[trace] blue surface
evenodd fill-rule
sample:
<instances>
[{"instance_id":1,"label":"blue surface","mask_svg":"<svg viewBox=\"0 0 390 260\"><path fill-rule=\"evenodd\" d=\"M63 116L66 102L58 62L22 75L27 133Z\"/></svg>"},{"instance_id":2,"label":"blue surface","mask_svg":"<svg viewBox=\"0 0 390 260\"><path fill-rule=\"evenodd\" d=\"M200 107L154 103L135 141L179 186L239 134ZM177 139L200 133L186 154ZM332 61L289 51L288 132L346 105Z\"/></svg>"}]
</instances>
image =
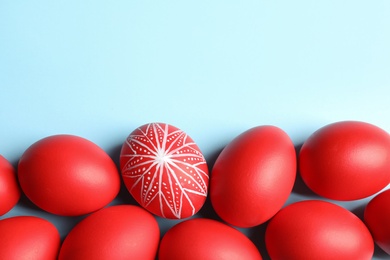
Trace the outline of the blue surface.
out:
<instances>
[{"instance_id":1,"label":"blue surface","mask_svg":"<svg viewBox=\"0 0 390 260\"><path fill-rule=\"evenodd\" d=\"M267 124L275 125L286 131L297 146L319 127L335 121L351 119L369 122L390 132L390 1L202 1L30 1L17 1L1 0L0 8L0 153L15 165L25 149L34 142L46 136L61 133L75 134L87 138L102 147L117 161L120 147L128 134L135 128L145 123L157 121L170 123L187 132L197 143L211 165L220 150L235 136L253 126ZM66 219L41 212L27 201L22 201L14 210L0 218L24 214L35 214L49 218L58 226L63 236L80 219ZM302 192L293 193L289 202L314 196L300 184ZM366 200L342 204L351 209L361 209ZM243 230L258 244L262 248L262 240L252 231ZM127 193L123 191L116 202L128 202ZM176 223L160 220L163 230ZM375 259L385 259L384 255L378 252Z\"/></svg>"}]
</instances>

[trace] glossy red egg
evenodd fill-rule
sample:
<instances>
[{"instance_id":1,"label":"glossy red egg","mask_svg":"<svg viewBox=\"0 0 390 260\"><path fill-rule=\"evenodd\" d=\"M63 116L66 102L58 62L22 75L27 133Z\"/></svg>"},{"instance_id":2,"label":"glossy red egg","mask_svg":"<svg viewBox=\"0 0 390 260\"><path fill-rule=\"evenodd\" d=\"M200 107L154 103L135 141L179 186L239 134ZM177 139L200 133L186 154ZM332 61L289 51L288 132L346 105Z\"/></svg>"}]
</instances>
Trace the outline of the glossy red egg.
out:
<instances>
[{"instance_id":1,"label":"glossy red egg","mask_svg":"<svg viewBox=\"0 0 390 260\"><path fill-rule=\"evenodd\" d=\"M365 198L378 192L389 184L390 178L390 135L386 132L378 127L364 122L354 121L341 121L322 127L311 135L304 143L301 149L299 159L299 166L301 175L303 180L311 190L323 197L336 200L353 200Z\"/></svg>"},{"instance_id":2,"label":"glossy red egg","mask_svg":"<svg viewBox=\"0 0 390 260\"><path fill-rule=\"evenodd\" d=\"M0 220L0 259L13 260L27 259L32 260L56 260L57 258L60 246L60 236L58 231L54 225L48 221L39 217L29 216L18 216L16 217L12 217Z\"/></svg>"},{"instance_id":3,"label":"glossy red egg","mask_svg":"<svg viewBox=\"0 0 390 260\"><path fill-rule=\"evenodd\" d=\"M103 207L113 200L119 192L120 186L120 177L116 165L108 155L102 149L92 142L81 137L70 135L56 135L43 138L32 145L25 151L20 159L18 167L18 176L21 188L28 198L40 208L51 213L66 216L74 216L86 214L97 210Z\"/></svg>"},{"instance_id":4,"label":"glossy red egg","mask_svg":"<svg viewBox=\"0 0 390 260\"><path fill-rule=\"evenodd\" d=\"M0 154L0 216L3 215L12 209L16 205L20 198L21 194L15 170L13 166L2 156Z\"/></svg>"},{"instance_id":5,"label":"glossy red egg","mask_svg":"<svg viewBox=\"0 0 390 260\"><path fill-rule=\"evenodd\" d=\"M390 254L390 190L387 190L380 193L373 198L367 205L365 209L364 216L364 220L370 231L374 239L378 246L384 250L388 254Z\"/></svg>"},{"instance_id":6,"label":"glossy red egg","mask_svg":"<svg viewBox=\"0 0 390 260\"><path fill-rule=\"evenodd\" d=\"M208 171L207 164L204 157L196 143L183 131L171 125L162 123L150 123L139 127L128 136L122 147L120 158L120 163L123 180L128 190L137 202L143 207L158 216L171 219L178 219L190 217L200 210L204 203L208 192Z\"/></svg>"},{"instance_id":7,"label":"glossy red egg","mask_svg":"<svg viewBox=\"0 0 390 260\"><path fill-rule=\"evenodd\" d=\"M369 260L372 258L374 250L374 242L368 229L360 219L348 210L332 203L318 200L310 200L293 203L287 206L278 212L269 222L266 231L265 237L266 247L271 259L276 260L280 259L297 260L313 259L320 260L341 260L350 259Z\"/></svg>"},{"instance_id":8,"label":"glossy red egg","mask_svg":"<svg viewBox=\"0 0 390 260\"><path fill-rule=\"evenodd\" d=\"M69 232L62 245L58 260L79 260L92 259L96 260L117 259L131 259L154 260L157 252L160 236L158 224L153 215L140 207L132 205L117 205L104 208L91 214L80 222Z\"/></svg>"},{"instance_id":9,"label":"glossy red egg","mask_svg":"<svg viewBox=\"0 0 390 260\"><path fill-rule=\"evenodd\" d=\"M258 250L249 238L239 231L227 225L215 220L200 218L186 220L177 224L167 231L161 241L158 256L159 260L177 260L181 259L192 260L211 260L215 259L236 260L261 260L262 258Z\"/></svg>"},{"instance_id":10,"label":"glossy red egg","mask_svg":"<svg viewBox=\"0 0 390 260\"><path fill-rule=\"evenodd\" d=\"M210 196L213 207L218 215L225 221L233 225L241 227L252 227L263 223L268 220L283 206L291 192L294 184L296 173L296 155L294 146L288 135L282 130L274 126L259 126L250 129L238 136L225 147L218 157L212 170L210 184Z\"/></svg>"}]
</instances>

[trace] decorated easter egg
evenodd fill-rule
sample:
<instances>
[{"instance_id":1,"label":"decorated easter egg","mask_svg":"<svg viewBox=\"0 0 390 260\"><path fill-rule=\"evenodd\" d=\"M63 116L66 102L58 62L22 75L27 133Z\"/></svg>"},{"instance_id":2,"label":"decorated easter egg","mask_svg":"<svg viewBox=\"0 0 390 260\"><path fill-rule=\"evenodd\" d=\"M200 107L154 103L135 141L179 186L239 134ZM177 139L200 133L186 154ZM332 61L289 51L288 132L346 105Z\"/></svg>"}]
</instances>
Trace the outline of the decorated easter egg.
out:
<instances>
[{"instance_id":1,"label":"decorated easter egg","mask_svg":"<svg viewBox=\"0 0 390 260\"><path fill-rule=\"evenodd\" d=\"M149 123L141 126L134 130L127 138L122 147L120 157L120 164L122 176L126 187L135 200L143 207L158 216L171 219L179 219L189 217L198 212L203 205L207 196L208 190L208 170L206 161L202 153L194 140L183 131L171 125L163 123Z\"/></svg>"},{"instance_id":2,"label":"decorated easter egg","mask_svg":"<svg viewBox=\"0 0 390 260\"><path fill-rule=\"evenodd\" d=\"M218 215L225 221L233 225L241 227L252 227L263 223L270 219L283 205L287 200L292 190L296 174L296 155L294 146L288 135L282 130L274 126L257 126L246 131L238 136L225 147L220 154L217 159L212 170L210 184L210 196L213 207Z\"/></svg>"},{"instance_id":3,"label":"decorated easter egg","mask_svg":"<svg viewBox=\"0 0 390 260\"><path fill-rule=\"evenodd\" d=\"M90 141L81 137L70 135L55 135L41 139L32 145L25 151L20 159L18 167L18 177L22 190L30 200L42 209L51 213L66 216L74 216L86 214L97 210L103 207L112 201L118 193L120 188L120 176L116 166L112 159L99 147Z\"/></svg>"}]
</instances>

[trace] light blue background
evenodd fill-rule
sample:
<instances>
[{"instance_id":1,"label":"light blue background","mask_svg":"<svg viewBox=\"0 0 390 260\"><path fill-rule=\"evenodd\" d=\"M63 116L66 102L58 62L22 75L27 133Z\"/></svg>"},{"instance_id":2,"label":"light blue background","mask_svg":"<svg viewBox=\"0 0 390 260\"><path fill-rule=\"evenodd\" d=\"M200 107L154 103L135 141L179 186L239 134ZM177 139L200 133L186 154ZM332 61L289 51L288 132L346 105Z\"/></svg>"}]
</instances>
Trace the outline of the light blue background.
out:
<instances>
[{"instance_id":1,"label":"light blue background","mask_svg":"<svg viewBox=\"0 0 390 260\"><path fill-rule=\"evenodd\" d=\"M222 148L237 135L253 126L267 124L275 125L286 131L296 145L301 144L310 134L323 125L340 120L360 120L374 124L390 132L390 1L203 1L16 1L0 0L0 153L15 165L25 149L35 141L52 134L67 133L82 136L98 144L116 160L119 147L133 129L145 123L156 121L170 123L187 132L198 144L207 159L211 162ZM71 220L43 213L24 203L3 217L24 214L38 214L53 220L63 234L79 219ZM360 207L368 200L342 204L348 208ZM289 201L310 198L299 194L293 194ZM176 223L160 221L165 228ZM255 237L258 246L263 247L261 239ZM384 255L379 252L376 259L385 259Z\"/></svg>"}]
</instances>

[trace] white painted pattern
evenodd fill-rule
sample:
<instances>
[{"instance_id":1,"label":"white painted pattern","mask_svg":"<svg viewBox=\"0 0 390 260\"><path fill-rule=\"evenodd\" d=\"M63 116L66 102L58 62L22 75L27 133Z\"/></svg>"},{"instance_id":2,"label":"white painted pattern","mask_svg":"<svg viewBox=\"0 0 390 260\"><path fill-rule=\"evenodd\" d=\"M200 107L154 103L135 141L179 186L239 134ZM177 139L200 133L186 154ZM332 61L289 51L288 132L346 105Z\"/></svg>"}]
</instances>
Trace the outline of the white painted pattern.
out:
<instances>
[{"instance_id":1,"label":"white painted pattern","mask_svg":"<svg viewBox=\"0 0 390 260\"><path fill-rule=\"evenodd\" d=\"M183 206L191 208L192 215L199 209L194 204L190 197L191 193L203 197L207 197L208 177L207 164L202 154L197 146L189 136L181 130L167 124L152 123L141 127L129 135L124 145L128 147L128 154L121 154L122 158L125 157L129 159L122 166L122 174L124 178L130 178L131 187L127 186L130 192L138 201L143 207L147 208L153 201L158 200L160 207L160 216L165 217L168 215L178 218L182 218L182 214Z\"/></svg>"}]
</instances>

